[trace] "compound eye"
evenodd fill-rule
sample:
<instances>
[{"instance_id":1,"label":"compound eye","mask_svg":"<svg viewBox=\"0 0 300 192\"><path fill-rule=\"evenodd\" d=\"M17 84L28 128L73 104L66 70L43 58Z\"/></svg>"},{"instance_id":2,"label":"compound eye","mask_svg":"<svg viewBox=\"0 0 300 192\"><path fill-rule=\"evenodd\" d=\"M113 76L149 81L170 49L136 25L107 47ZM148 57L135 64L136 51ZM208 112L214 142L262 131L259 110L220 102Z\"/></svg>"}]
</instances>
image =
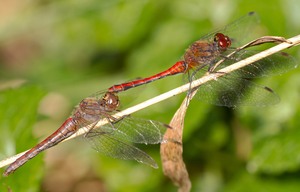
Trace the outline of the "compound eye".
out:
<instances>
[{"instance_id":1,"label":"compound eye","mask_svg":"<svg viewBox=\"0 0 300 192\"><path fill-rule=\"evenodd\" d=\"M119 107L120 103L118 96L112 93L106 93L104 97L103 96L103 101L106 107L106 110L111 111L115 110Z\"/></svg>"},{"instance_id":2,"label":"compound eye","mask_svg":"<svg viewBox=\"0 0 300 192\"><path fill-rule=\"evenodd\" d=\"M217 44L220 49L225 51L227 48L231 46L231 41L229 37L224 35L225 34L220 33L216 33L215 37L214 38L215 43L217 43Z\"/></svg>"}]
</instances>

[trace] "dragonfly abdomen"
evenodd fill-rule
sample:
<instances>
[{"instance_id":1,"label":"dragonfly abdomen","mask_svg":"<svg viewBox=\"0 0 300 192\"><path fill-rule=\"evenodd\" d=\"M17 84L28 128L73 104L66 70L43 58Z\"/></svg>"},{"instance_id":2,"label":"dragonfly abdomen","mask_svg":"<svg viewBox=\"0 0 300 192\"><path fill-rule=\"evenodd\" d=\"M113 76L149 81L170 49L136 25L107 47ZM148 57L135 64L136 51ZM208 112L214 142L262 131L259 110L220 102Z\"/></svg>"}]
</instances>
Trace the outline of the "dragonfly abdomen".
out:
<instances>
[{"instance_id":1,"label":"dragonfly abdomen","mask_svg":"<svg viewBox=\"0 0 300 192\"><path fill-rule=\"evenodd\" d=\"M11 164L5 171L2 175L7 176L13 172L18 168L24 164L29 160L37 155L41 152L55 145L74 134L78 129L78 127L76 123L73 118L69 117L61 126L61 127L43 141L28 151Z\"/></svg>"}]
</instances>

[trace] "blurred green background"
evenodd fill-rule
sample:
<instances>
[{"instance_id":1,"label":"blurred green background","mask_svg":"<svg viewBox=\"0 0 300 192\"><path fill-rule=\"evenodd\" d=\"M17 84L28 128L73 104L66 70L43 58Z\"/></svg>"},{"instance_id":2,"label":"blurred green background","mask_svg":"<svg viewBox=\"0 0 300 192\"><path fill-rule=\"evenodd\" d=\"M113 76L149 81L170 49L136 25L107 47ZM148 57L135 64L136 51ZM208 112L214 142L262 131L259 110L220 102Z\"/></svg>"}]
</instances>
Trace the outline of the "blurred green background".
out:
<instances>
[{"instance_id":1,"label":"blurred green background","mask_svg":"<svg viewBox=\"0 0 300 192\"><path fill-rule=\"evenodd\" d=\"M1 160L30 148L58 128L79 101L92 93L106 88L112 85L140 77L145 77L164 70L180 59L189 44L217 28L225 25L250 11L256 11L260 16L263 35L275 35L289 37L299 34L300 28L300 3L296 0L249 0L215 1L197 0L149 1L143 0L81 1L77 0L47 1L29 0L25 1L9 0L1 0L0 7L0 153ZM299 68L281 76L261 79L259 83L273 88L281 98L281 104L265 108L245 107L230 109L211 105L196 101L192 101L187 114L184 133L184 158L192 184L192 191L300 191L300 111L299 99L300 87ZM162 174L161 168L156 170L136 162L116 160L98 154L80 139L76 139L57 146L43 153L29 162L10 177L0 179L0 191L54 191L58 192L77 191L176 191L176 187ZM130 95L141 94L137 97L128 98L124 105L131 106L134 102L147 99L176 87L182 84L182 76L178 75L152 83ZM168 123L185 95L181 95L150 107L134 115ZM160 164L159 146L140 146ZM297 47L288 51L299 61L300 52Z\"/></svg>"}]
</instances>

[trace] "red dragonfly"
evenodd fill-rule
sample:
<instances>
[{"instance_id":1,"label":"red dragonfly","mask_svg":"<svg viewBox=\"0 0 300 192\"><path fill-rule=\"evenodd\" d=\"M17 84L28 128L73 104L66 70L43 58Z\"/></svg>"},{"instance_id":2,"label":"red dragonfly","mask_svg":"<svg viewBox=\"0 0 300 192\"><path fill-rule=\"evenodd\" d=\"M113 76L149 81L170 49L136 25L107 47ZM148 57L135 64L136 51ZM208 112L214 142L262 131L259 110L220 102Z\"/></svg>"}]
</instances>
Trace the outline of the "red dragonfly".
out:
<instances>
[{"instance_id":1,"label":"red dragonfly","mask_svg":"<svg viewBox=\"0 0 300 192\"><path fill-rule=\"evenodd\" d=\"M108 89L109 92L115 93L127 90L131 88L152 82L165 77L175 75L180 73L184 73L188 75L188 82L199 78L208 72L214 72L233 63L248 57L258 52L244 49L238 50L233 47L239 47L248 41L247 36L253 29L257 22L257 13L251 12L245 16L221 29L207 35L190 45L183 56L183 60L176 62L173 66L166 70L153 76L113 86ZM224 75L215 81L211 81L203 85L198 89L197 96L202 100L214 104L222 106L233 107L237 105L250 105L263 106L278 103L279 97L269 88L255 84L248 79L251 78L281 74L297 67L294 58L285 53L279 53L253 63L232 73ZM214 65L224 59L219 66ZM226 56L234 52L236 52L229 57ZM251 93L244 93L251 89Z\"/></svg>"},{"instance_id":2,"label":"red dragonfly","mask_svg":"<svg viewBox=\"0 0 300 192\"><path fill-rule=\"evenodd\" d=\"M114 93L107 92L103 95L98 93L82 100L73 112L72 116L67 119L54 133L38 144L16 160L6 169L3 175L7 176L12 173L21 166L41 152L59 143L77 132L82 127L87 127L86 133L84 137L97 151L111 157L127 160L134 160L151 166L155 168L158 167L155 161L147 154L130 143L157 144L163 141L163 132L170 126L156 121L135 118L127 116L118 118L113 117L120 104L118 96ZM95 127L98 121L103 119L107 119L109 123L100 127Z\"/></svg>"}]
</instances>

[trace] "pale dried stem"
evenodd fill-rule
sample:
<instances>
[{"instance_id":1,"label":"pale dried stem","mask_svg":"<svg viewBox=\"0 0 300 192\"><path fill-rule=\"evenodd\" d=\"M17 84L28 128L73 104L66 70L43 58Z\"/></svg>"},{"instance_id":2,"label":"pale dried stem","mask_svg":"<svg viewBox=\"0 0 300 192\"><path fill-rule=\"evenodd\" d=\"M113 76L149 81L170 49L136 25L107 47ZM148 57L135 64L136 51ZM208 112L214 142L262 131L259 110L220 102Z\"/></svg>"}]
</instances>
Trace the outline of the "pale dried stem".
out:
<instances>
[{"instance_id":1,"label":"pale dried stem","mask_svg":"<svg viewBox=\"0 0 300 192\"><path fill-rule=\"evenodd\" d=\"M223 76L224 74L229 73L250 64L261 59L283 50L300 44L300 35L298 35L286 40L290 43L283 43L279 44L259 53L245 59L237 62L227 67L220 70L216 73L211 73L204 76L203 77L192 82L192 85L189 83L174 89L158 96L141 103L117 113L114 115L116 118L131 114L138 111L155 104L182 93L187 91L191 88L197 87L211 80L215 80L219 77ZM0 164L0 168L12 163L19 157L27 151L18 154L1 161ZM77 131L77 133L61 142L63 142L72 139L76 137L85 133L86 128L84 127ZM104 120L99 121L95 127L99 127L104 125L108 123L106 119L102 119Z\"/></svg>"}]
</instances>

